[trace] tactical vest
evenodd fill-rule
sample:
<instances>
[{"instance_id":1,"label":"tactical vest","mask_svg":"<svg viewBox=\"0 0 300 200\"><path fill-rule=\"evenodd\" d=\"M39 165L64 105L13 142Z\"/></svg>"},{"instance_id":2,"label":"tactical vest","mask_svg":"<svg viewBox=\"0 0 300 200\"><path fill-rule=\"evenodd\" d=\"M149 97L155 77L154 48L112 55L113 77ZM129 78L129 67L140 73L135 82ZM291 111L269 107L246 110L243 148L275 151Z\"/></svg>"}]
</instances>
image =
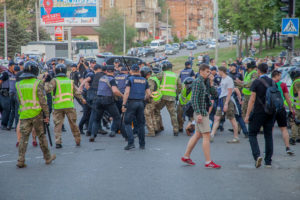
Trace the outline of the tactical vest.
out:
<instances>
[{"instance_id":1,"label":"tactical vest","mask_svg":"<svg viewBox=\"0 0 300 200\"><path fill-rule=\"evenodd\" d=\"M159 101L161 99L162 95L160 88L160 83L157 77L153 76L149 78L149 79L154 81L156 84L157 89L154 91L153 90L151 96L155 102Z\"/></svg>"},{"instance_id":2,"label":"tactical vest","mask_svg":"<svg viewBox=\"0 0 300 200\"><path fill-rule=\"evenodd\" d=\"M300 82L300 79L296 79L293 83L291 87L290 88L290 94L292 103L298 111L299 109L300 111L300 105L299 96L294 94L294 85L296 82Z\"/></svg>"},{"instance_id":3,"label":"tactical vest","mask_svg":"<svg viewBox=\"0 0 300 200\"><path fill-rule=\"evenodd\" d=\"M74 104L73 85L73 81L66 77L57 77L56 79L56 83L55 96L53 96L54 102L53 100L54 109L61 109L70 108L74 108Z\"/></svg>"},{"instance_id":4,"label":"tactical vest","mask_svg":"<svg viewBox=\"0 0 300 200\"><path fill-rule=\"evenodd\" d=\"M115 81L116 79L117 86L121 93L124 94L126 86L126 82L128 75L126 74L120 74L116 76L115 77Z\"/></svg>"},{"instance_id":5,"label":"tactical vest","mask_svg":"<svg viewBox=\"0 0 300 200\"><path fill-rule=\"evenodd\" d=\"M104 73L103 72L99 72L97 73L96 73L94 77L91 85L91 89L95 90L96 92L98 89L99 80L103 75L104 77Z\"/></svg>"},{"instance_id":6,"label":"tactical vest","mask_svg":"<svg viewBox=\"0 0 300 200\"><path fill-rule=\"evenodd\" d=\"M194 71L190 68L186 68L180 72L180 77L182 84L187 77L191 77L192 71Z\"/></svg>"},{"instance_id":7,"label":"tactical vest","mask_svg":"<svg viewBox=\"0 0 300 200\"><path fill-rule=\"evenodd\" d=\"M9 78L9 93L11 93L15 94L16 92L16 76L15 75L11 73L11 76Z\"/></svg>"},{"instance_id":8,"label":"tactical vest","mask_svg":"<svg viewBox=\"0 0 300 200\"><path fill-rule=\"evenodd\" d=\"M192 93L191 89L188 95L187 92L187 90L185 86L181 93L179 97L179 100L181 105L186 105L191 99Z\"/></svg>"},{"instance_id":9,"label":"tactical vest","mask_svg":"<svg viewBox=\"0 0 300 200\"><path fill-rule=\"evenodd\" d=\"M9 78L6 80L2 82L1 87L3 89L9 89L10 85L10 78L13 74L8 70L6 71L4 71L8 73Z\"/></svg>"},{"instance_id":10,"label":"tactical vest","mask_svg":"<svg viewBox=\"0 0 300 200\"><path fill-rule=\"evenodd\" d=\"M144 100L145 96L146 85L147 81L144 77L136 76L132 76L128 78L128 81L130 81L131 85L130 91L128 99L140 100Z\"/></svg>"},{"instance_id":11,"label":"tactical vest","mask_svg":"<svg viewBox=\"0 0 300 200\"><path fill-rule=\"evenodd\" d=\"M164 75L161 84L161 92L163 96L169 96L176 97L177 83L177 79L178 79L177 75L173 72L169 71L164 71Z\"/></svg>"},{"instance_id":12,"label":"tactical vest","mask_svg":"<svg viewBox=\"0 0 300 200\"><path fill-rule=\"evenodd\" d=\"M106 75L102 76L99 80L99 81L97 93L98 96L103 96L112 97L113 95L112 89L111 88L110 81L114 79L115 78L111 76L107 76Z\"/></svg>"},{"instance_id":13,"label":"tactical vest","mask_svg":"<svg viewBox=\"0 0 300 200\"><path fill-rule=\"evenodd\" d=\"M19 112L20 110L20 119L28 119L33 118L40 114L41 110L42 110L40 105L38 96L37 95L37 91L38 85L41 81L35 78L30 78L32 79L28 79L20 80L22 81L16 83L17 92L20 103Z\"/></svg>"},{"instance_id":14,"label":"tactical vest","mask_svg":"<svg viewBox=\"0 0 300 200\"><path fill-rule=\"evenodd\" d=\"M251 71L250 73L246 72L244 80L244 83L248 84L251 80L252 73L253 74L258 72L255 70ZM249 95L247 96L251 95L251 91L249 89L245 88L244 89L243 87L242 92L244 95Z\"/></svg>"}]
</instances>

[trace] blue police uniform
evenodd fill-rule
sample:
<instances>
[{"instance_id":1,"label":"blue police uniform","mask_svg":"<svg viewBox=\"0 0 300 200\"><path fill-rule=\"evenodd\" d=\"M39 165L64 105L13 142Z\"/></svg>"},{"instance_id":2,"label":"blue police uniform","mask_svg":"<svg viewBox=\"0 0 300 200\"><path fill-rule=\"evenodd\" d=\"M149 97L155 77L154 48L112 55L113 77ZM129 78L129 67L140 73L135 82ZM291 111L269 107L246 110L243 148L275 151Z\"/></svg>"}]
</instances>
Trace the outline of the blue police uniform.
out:
<instances>
[{"instance_id":1,"label":"blue police uniform","mask_svg":"<svg viewBox=\"0 0 300 200\"><path fill-rule=\"evenodd\" d=\"M179 76L181 80L181 83L185 82L184 81L187 77L191 77L195 76L195 74L193 70L194 69L188 68L186 68L181 71Z\"/></svg>"},{"instance_id":2,"label":"blue police uniform","mask_svg":"<svg viewBox=\"0 0 300 200\"><path fill-rule=\"evenodd\" d=\"M0 106L2 110L2 118L1 122L2 128L7 128L9 119L10 111L10 98L9 94L10 88L10 80L13 75L9 70L7 70L2 73L0 77L0 80L2 80L2 83L0 89Z\"/></svg>"},{"instance_id":3,"label":"blue police uniform","mask_svg":"<svg viewBox=\"0 0 300 200\"><path fill-rule=\"evenodd\" d=\"M144 147L145 145L145 128L144 130L145 125L144 110L144 105L145 91L149 88L148 83L146 79L140 76L139 76L134 75L129 77L127 82L126 87L130 87L130 93L128 98L127 109L124 122L125 124L125 128L128 138L128 145L134 145L134 138L132 129L131 125L134 119L138 120L137 121L136 126L138 127L134 127L138 130L139 143L140 147Z\"/></svg>"},{"instance_id":4,"label":"blue police uniform","mask_svg":"<svg viewBox=\"0 0 300 200\"><path fill-rule=\"evenodd\" d=\"M13 125L14 120L15 122L15 127L17 126L18 120L18 108L19 106L17 98L16 83L16 76L15 74L11 74L11 76L9 78L9 91L10 101L11 111L9 117L8 126L9 130Z\"/></svg>"},{"instance_id":5,"label":"blue police uniform","mask_svg":"<svg viewBox=\"0 0 300 200\"><path fill-rule=\"evenodd\" d=\"M120 126L121 119L120 114L114 100L114 96L112 90L113 86L117 87L116 81L115 80L113 76L103 75L99 80L97 92L97 96L94 101L95 101L93 105L93 109L97 110L96 116L92 126L92 137L96 137L99 128L99 124L102 118L104 111L107 111L113 118L115 122L113 126L111 128L112 134L111 132L110 136L113 137L119 128Z\"/></svg>"}]
</instances>

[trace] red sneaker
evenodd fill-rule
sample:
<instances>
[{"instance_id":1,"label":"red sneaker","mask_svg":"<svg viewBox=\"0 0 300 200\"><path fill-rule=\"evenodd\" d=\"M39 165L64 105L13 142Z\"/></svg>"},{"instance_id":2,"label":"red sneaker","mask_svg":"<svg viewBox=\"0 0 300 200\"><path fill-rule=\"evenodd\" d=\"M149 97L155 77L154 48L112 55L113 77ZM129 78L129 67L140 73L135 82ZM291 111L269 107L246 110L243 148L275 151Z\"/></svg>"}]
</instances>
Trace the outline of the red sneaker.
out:
<instances>
[{"instance_id":1,"label":"red sneaker","mask_svg":"<svg viewBox=\"0 0 300 200\"><path fill-rule=\"evenodd\" d=\"M221 167L221 166L216 164L212 161L208 164L205 164L205 168L207 168L220 169Z\"/></svg>"},{"instance_id":2,"label":"red sneaker","mask_svg":"<svg viewBox=\"0 0 300 200\"><path fill-rule=\"evenodd\" d=\"M189 165L195 165L195 163L189 158L185 158L183 157L181 158L182 162L183 162Z\"/></svg>"},{"instance_id":3,"label":"red sneaker","mask_svg":"<svg viewBox=\"0 0 300 200\"><path fill-rule=\"evenodd\" d=\"M19 142L17 142L16 145L17 148L19 146Z\"/></svg>"},{"instance_id":4,"label":"red sneaker","mask_svg":"<svg viewBox=\"0 0 300 200\"><path fill-rule=\"evenodd\" d=\"M33 141L32 144L35 148L36 147L38 146L36 141Z\"/></svg>"}]
</instances>

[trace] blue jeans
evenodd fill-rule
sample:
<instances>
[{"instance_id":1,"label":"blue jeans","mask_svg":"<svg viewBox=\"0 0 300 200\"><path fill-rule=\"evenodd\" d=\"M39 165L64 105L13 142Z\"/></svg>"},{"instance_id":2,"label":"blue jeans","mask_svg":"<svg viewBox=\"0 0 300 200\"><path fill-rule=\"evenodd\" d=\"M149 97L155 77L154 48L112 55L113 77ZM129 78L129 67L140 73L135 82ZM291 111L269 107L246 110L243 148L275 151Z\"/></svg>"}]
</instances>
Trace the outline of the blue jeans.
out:
<instances>
[{"instance_id":1,"label":"blue jeans","mask_svg":"<svg viewBox=\"0 0 300 200\"><path fill-rule=\"evenodd\" d=\"M274 117L266 114L264 113L252 113L249 119L249 139L252 152L254 160L257 160L258 157L260 157L260 150L257 139L257 135L260 130L260 129L263 125L265 144L265 164L270 165L272 161L273 149L273 142L272 131L274 124Z\"/></svg>"},{"instance_id":2,"label":"blue jeans","mask_svg":"<svg viewBox=\"0 0 300 200\"><path fill-rule=\"evenodd\" d=\"M87 124L88 126L91 113L91 109L90 106L89 106L91 102L88 98L88 94L86 94L91 92L89 91L86 92L82 94L84 95L82 95L85 100L86 100L89 105L85 105L83 105L83 114L81 119L79 123L79 129L82 130L85 123L86 124Z\"/></svg>"},{"instance_id":3,"label":"blue jeans","mask_svg":"<svg viewBox=\"0 0 300 200\"><path fill-rule=\"evenodd\" d=\"M1 125L5 127L9 126L8 125L9 117L11 109L10 106L10 97L8 96L3 96L1 93L0 96L0 106L2 109L2 116Z\"/></svg>"},{"instance_id":4,"label":"blue jeans","mask_svg":"<svg viewBox=\"0 0 300 200\"><path fill-rule=\"evenodd\" d=\"M139 136L139 145L141 146L145 146L145 127L144 108L144 104L143 100L128 100L128 105L127 110L125 114L125 118L124 122L125 124L125 128L128 138L128 145L130 145L134 144L134 140L133 131L131 125L134 120L136 120L135 129L136 127L138 138Z\"/></svg>"},{"instance_id":5,"label":"blue jeans","mask_svg":"<svg viewBox=\"0 0 300 200\"><path fill-rule=\"evenodd\" d=\"M13 122L15 121L15 127L16 127L18 123L19 117L18 113L19 105L17 97L17 94L12 94L14 93L10 94L11 110L9 118L8 127L12 128L11 127L13 126Z\"/></svg>"}]
</instances>

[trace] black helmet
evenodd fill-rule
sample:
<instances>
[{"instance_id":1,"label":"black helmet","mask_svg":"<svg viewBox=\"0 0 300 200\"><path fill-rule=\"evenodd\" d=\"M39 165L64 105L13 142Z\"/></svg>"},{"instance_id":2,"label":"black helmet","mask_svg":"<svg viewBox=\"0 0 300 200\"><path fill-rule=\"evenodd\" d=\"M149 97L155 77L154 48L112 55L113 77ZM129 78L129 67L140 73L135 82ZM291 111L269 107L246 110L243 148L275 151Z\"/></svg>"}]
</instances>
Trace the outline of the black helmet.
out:
<instances>
[{"instance_id":1,"label":"black helmet","mask_svg":"<svg viewBox=\"0 0 300 200\"><path fill-rule=\"evenodd\" d=\"M56 77L66 77L67 69L66 65L64 64L58 64L55 68Z\"/></svg>"},{"instance_id":2,"label":"black helmet","mask_svg":"<svg viewBox=\"0 0 300 200\"><path fill-rule=\"evenodd\" d=\"M161 67L163 71L165 71L171 69L172 69L172 64L168 61L164 61L161 63Z\"/></svg>"},{"instance_id":3,"label":"black helmet","mask_svg":"<svg viewBox=\"0 0 300 200\"><path fill-rule=\"evenodd\" d=\"M151 69L149 67L145 66L141 68L140 72L142 77L146 78L146 77L149 73L151 76L152 72Z\"/></svg>"},{"instance_id":4,"label":"black helmet","mask_svg":"<svg viewBox=\"0 0 300 200\"><path fill-rule=\"evenodd\" d=\"M298 78L299 76L300 78L300 69L295 69L297 70L290 71L289 73L292 80L294 80Z\"/></svg>"},{"instance_id":5,"label":"black helmet","mask_svg":"<svg viewBox=\"0 0 300 200\"><path fill-rule=\"evenodd\" d=\"M24 72L21 76L21 78L36 78L38 76L39 72L38 64L36 62L32 61L28 61L27 63L26 61L24 68L23 72Z\"/></svg>"},{"instance_id":6,"label":"black helmet","mask_svg":"<svg viewBox=\"0 0 300 200\"><path fill-rule=\"evenodd\" d=\"M109 72L114 72L114 65L107 65L106 67L106 71Z\"/></svg>"},{"instance_id":7,"label":"black helmet","mask_svg":"<svg viewBox=\"0 0 300 200\"><path fill-rule=\"evenodd\" d=\"M256 66L256 62L252 60L251 62L247 63L246 67L247 65L247 69L251 68L255 68Z\"/></svg>"},{"instance_id":8,"label":"black helmet","mask_svg":"<svg viewBox=\"0 0 300 200\"><path fill-rule=\"evenodd\" d=\"M194 80L192 77L188 77L186 78L185 78L183 82L185 85L188 90L191 86Z\"/></svg>"},{"instance_id":9,"label":"black helmet","mask_svg":"<svg viewBox=\"0 0 300 200\"><path fill-rule=\"evenodd\" d=\"M158 67L153 67L152 69L153 73L155 73L156 74L161 72L160 68Z\"/></svg>"}]
</instances>

